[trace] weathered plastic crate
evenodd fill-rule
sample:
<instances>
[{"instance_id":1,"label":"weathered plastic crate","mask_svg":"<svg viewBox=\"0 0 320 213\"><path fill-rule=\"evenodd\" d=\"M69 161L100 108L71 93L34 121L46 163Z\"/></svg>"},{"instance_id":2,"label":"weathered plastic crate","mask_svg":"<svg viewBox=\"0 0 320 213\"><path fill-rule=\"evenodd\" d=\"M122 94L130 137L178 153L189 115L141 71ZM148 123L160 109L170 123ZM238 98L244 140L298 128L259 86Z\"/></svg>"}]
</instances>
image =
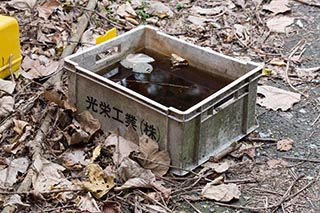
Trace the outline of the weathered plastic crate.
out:
<instances>
[{"instance_id":1,"label":"weathered plastic crate","mask_svg":"<svg viewBox=\"0 0 320 213\"><path fill-rule=\"evenodd\" d=\"M161 149L165 149L169 151L172 161L172 165L186 169L192 169L204 162L211 156L228 147L232 143L242 138L252 131L257 127L255 116L256 93L257 83L262 67L255 63L241 61L186 42L160 32L155 28L147 26L141 26L106 42L65 58L65 68L69 74L69 98L79 111L90 110L100 121L104 130L112 130L119 128L122 134L130 122L135 121L136 130L140 135L144 133L154 138L159 144ZM171 107L167 107L118 84L96 73L97 72L121 60L128 54L138 52L146 48L168 56L174 53L183 57L192 65L213 74L227 77L234 80L221 89L185 111L181 111ZM183 171L174 171L179 174L186 173ZM105 53L105 58L99 57Z\"/></svg>"}]
</instances>

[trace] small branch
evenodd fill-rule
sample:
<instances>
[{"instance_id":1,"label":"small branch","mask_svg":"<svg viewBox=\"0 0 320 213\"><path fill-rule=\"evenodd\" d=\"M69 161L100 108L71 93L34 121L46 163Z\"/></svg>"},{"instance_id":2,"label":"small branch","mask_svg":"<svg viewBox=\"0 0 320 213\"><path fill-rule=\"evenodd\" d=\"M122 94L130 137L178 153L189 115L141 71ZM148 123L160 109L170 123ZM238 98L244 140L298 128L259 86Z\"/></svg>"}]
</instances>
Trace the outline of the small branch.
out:
<instances>
[{"instance_id":1,"label":"small branch","mask_svg":"<svg viewBox=\"0 0 320 213\"><path fill-rule=\"evenodd\" d=\"M316 159L309 159L305 158L293 157L287 156L283 156L280 158L291 160L308 161L306 162L320 163L320 160Z\"/></svg>"},{"instance_id":2,"label":"small branch","mask_svg":"<svg viewBox=\"0 0 320 213\"><path fill-rule=\"evenodd\" d=\"M244 139L247 140L251 142L263 142L263 143L265 142L270 143L274 143L278 142L278 139L270 138L257 138L249 137Z\"/></svg>"},{"instance_id":3,"label":"small branch","mask_svg":"<svg viewBox=\"0 0 320 213\"><path fill-rule=\"evenodd\" d=\"M319 114L316 119L312 122L311 127L313 127L320 118L320 114Z\"/></svg>"},{"instance_id":4,"label":"small branch","mask_svg":"<svg viewBox=\"0 0 320 213\"><path fill-rule=\"evenodd\" d=\"M233 143L227 148L216 155L215 156L211 156L209 160L209 161L216 162L217 162L225 156L234 151L238 149L238 148L242 145L236 142L235 142Z\"/></svg>"},{"instance_id":5,"label":"small branch","mask_svg":"<svg viewBox=\"0 0 320 213\"><path fill-rule=\"evenodd\" d=\"M192 203L185 198L182 198L197 212L197 213L201 213L201 211L196 208Z\"/></svg>"},{"instance_id":6,"label":"small branch","mask_svg":"<svg viewBox=\"0 0 320 213\"><path fill-rule=\"evenodd\" d=\"M257 180L252 178L249 178L245 179L240 179L228 180L224 180L224 183L236 183L240 184L249 183L256 183L257 181Z\"/></svg>"}]
</instances>

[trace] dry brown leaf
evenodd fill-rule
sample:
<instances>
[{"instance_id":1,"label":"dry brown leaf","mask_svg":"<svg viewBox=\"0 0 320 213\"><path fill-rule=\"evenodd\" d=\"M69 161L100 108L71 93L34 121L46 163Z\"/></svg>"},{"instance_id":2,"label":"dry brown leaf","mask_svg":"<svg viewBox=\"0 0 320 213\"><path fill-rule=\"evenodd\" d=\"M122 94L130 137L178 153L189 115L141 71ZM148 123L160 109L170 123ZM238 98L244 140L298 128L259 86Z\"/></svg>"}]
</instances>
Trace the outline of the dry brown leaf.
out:
<instances>
[{"instance_id":1,"label":"dry brown leaf","mask_svg":"<svg viewBox=\"0 0 320 213\"><path fill-rule=\"evenodd\" d=\"M209 161L205 163L201 166L212 169L216 172L218 173L222 173L226 172L229 168L229 164L227 162L217 163L211 162Z\"/></svg>"},{"instance_id":2,"label":"dry brown leaf","mask_svg":"<svg viewBox=\"0 0 320 213\"><path fill-rule=\"evenodd\" d=\"M71 167L77 164L84 165L84 166L88 164L88 160L86 160L86 155L83 149L77 149L69 148L62 154L61 158L63 161L63 165L70 168Z\"/></svg>"},{"instance_id":3,"label":"dry brown leaf","mask_svg":"<svg viewBox=\"0 0 320 213\"><path fill-rule=\"evenodd\" d=\"M25 173L27 169L29 166L29 161L27 158L23 157L22 158L18 158L11 161L8 159L6 159L6 161L7 167L0 170L0 186L3 187L10 187L14 184L16 183L19 172L20 174L20 175Z\"/></svg>"},{"instance_id":4,"label":"dry brown leaf","mask_svg":"<svg viewBox=\"0 0 320 213\"><path fill-rule=\"evenodd\" d=\"M58 105L59 107L70 110L73 112L77 111L76 110L76 108L70 105L67 99L67 98L63 92L58 89L54 89L50 90L43 92L42 96L49 101L50 101Z\"/></svg>"},{"instance_id":5,"label":"dry brown leaf","mask_svg":"<svg viewBox=\"0 0 320 213\"><path fill-rule=\"evenodd\" d=\"M23 133L24 129L28 124L29 123L21 120L13 119L14 125L14 126L13 130L20 135Z\"/></svg>"},{"instance_id":6,"label":"dry brown leaf","mask_svg":"<svg viewBox=\"0 0 320 213\"><path fill-rule=\"evenodd\" d=\"M60 2L56 0L49 0L51 1L47 1L42 5L38 7L37 8L39 14L39 18L40 17L44 18L44 20L47 20L53 12L56 9L60 6Z\"/></svg>"},{"instance_id":7,"label":"dry brown leaf","mask_svg":"<svg viewBox=\"0 0 320 213\"><path fill-rule=\"evenodd\" d=\"M188 16L187 20L191 22L192 24L201 26L205 26L208 22L213 21L213 20L205 18L206 17L200 17L191 15L189 16Z\"/></svg>"},{"instance_id":8,"label":"dry brown leaf","mask_svg":"<svg viewBox=\"0 0 320 213\"><path fill-rule=\"evenodd\" d=\"M241 194L237 185L232 183L230 184L212 185L211 183L207 183L203 190L202 189L201 195L206 198L222 202L228 202L235 198L235 199L239 199L239 198Z\"/></svg>"},{"instance_id":9,"label":"dry brown leaf","mask_svg":"<svg viewBox=\"0 0 320 213\"><path fill-rule=\"evenodd\" d=\"M158 1L147 1L145 2L149 3L145 8L145 12L152 15L159 16L157 17L162 18L169 17L169 18L173 16L173 13L171 9L163 3Z\"/></svg>"},{"instance_id":10,"label":"dry brown leaf","mask_svg":"<svg viewBox=\"0 0 320 213\"><path fill-rule=\"evenodd\" d=\"M12 0L8 2L8 6L9 5L14 8L20 10L30 10L34 8L36 4L37 0Z\"/></svg>"},{"instance_id":11,"label":"dry brown leaf","mask_svg":"<svg viewBox=\"0 0 320 213\"><path fill-rule=\"evenodd\" d=\"M140 138L139 143L139 149L140 153L137 155L139 156L137 160L143 168L149 169L156 175L161 176L165 175L168 171L171 160L167 151L159 151L159 146L157 142L151 139L148 136L144 135ZM169 166L164 166L167 165Z\"/></svg>"},{"instance_id":12,"label":"dry brown leaf","mask_svg":"<svg viewBox=\"0 0 320 213\"><path fill-rule=\"evenodd\" d=\"M211 8L204 8L197 6L192 6L191 11L191 12L200 14L201 15L216 15L222 12L225 8L220 6Z\"/></svg>"},{"instance_id":13,"label":"dry brown leaf","mask_svg":"<svg viewBox=\"0 0 320 213\"><path fill-rule=\"evenodd\" d=\"M14 206L18 207L21 206L28 207L31 205L22 202L21 197L21 196L17 194L13 194L15 195L10 196L9 200L3 204L3 207L8 206Z\"/></svg>"},{"instance_id":14,"label":"dry brown leaf","mask_svg":"<svg viewBox=\"0 0 320 213\"><path fill-rule=\"evenodd\" d=\"M268 28L273 32L279 33L283 33L287 32L287 27L294 23L294 18L285 16L277 16L268 20L267 23Z\"/></svg>"},{"instance_id":15,"label":"dry brown leaf","mask_svg":"<svg viewBox=\"0 0 320 213\"><path fill-rule=\"evenodd\" d=\"M90 136L90 137L95 134L95 133L101 129L101 125L98 119L95 119L89 111L83 111L75 116L75 118L79 123L82 129L91 135Z\"/></svg>"},{"instance_id":16,"label":"dry brown leaf","mask_svg":"<svg viewBox=\"0 0 320 213\"><path fill-rule=\"evenodd\" d=\"M121 180L126 182L121 186L114 189L116 190L121 190L131 188L139 188L137 187L146 188L153 188L152 183L155 182L155 176L149 169L145 169L143 168L136 162L127 157L125 157L121 163L117 171L118 175L118 176Z\"/></svg>"},{"instance_id":17,"label":"dry brown leaf","mask_svg":"<svg viewBox=\"0 0 320 213\"><path fill-rule=\"evenodd\" d=\"M65 137L66 137L67 141L69 145L73 145L82 143L86 143L89 141L90 135L85 131L79 127L78 127L73 124L71 124L65 128L63 132Z\"/></svg>"},{"instance_id":18,"label":"dry brown leaf","mask_svg":"<svg viewBox=\"0 0 320 213\"><path fill-rule=\"evenodd\" d=\"M7 93L11 94L13 93L15 89L16 83L10 80L4 80L0 78L0 91L3 91Z\"/></svg>"},{"instance_id":19,"label":"dry brown leaf","mask_svg":"<svg viewBox=\"0 0 320 213\"><path fill-rule=\"evenodd\" d=\"M288 151L292 149L294 142L292 139L288 138L287 139L283 139L277 142L277 150L282 151Z\"/></svg>"},{"instance_id":20,"label":"dry brown leaf","mask_svg":"<svg viewBox=\"0 0 320 213\"><path fill-rule=\"evenodd\" d=\"M77 204L77 208L82 212L101 212L101 211L98 207L97 203L96 202L88 192L86 195L87 196L80 196L80 199L78 203Z\"/></svg>"},{"instance_id":21,"label":"dry brown leaf","mask_svg":"<svg viewBox=\"0 0 320 213\"><path fill-rule=\"evenodd\" d=\"M279 66L286 66L286 63L283 58L273 58L269 63L269 64Z\"/></svg>"},{"instance_id":22,"label":"dry brown leaf","mask_svg":"<svg viewBox=\"0 0 320 213\"><path fill-rule=\"evenodd\" d=\"M136 17L137 15L135 11L132 7L130 3L130 2L127 1L126 3L119 6L116 12L116 14L122 17Z\"/></svg>"},{"instance_id":23,"label":"dry brown leaf","mask_svg":"<svg viewBox=\"0 0 320 213\"><path fill-rule=\"evenodd\" d=\"M37 175L32 177L32 183L34 187L34 190L40 193L47 192L51 190L60 189L76 189L79 187L75 187L68 179L64 177L63 173L61 172L65 170L65 168L64 167L58 164L49 161L38 156L35 160L33 164L37 172ZM72 198L73 197L72 192L60 192L62 193L43 194L44 196L45 194L48 199L57 199L59 195L60 198L65 201Z\"/></svg>"},{"instance_id":24,"label":"dry brown leaf","mask_svg":"<svg viewBox=\"0 0 320 213\"><path fill-rule=\"evenodd\" d=\"M172 53L171 56L170 61L171 59L171 66L173 67L184 66L188 66L189 64L187 60L176 54Z\"/></svg>"},{"instance_id":25,"label":"dry brown leaf","mask_svg":"<svg viewBox=\"0 0 320 213\"><path fill-rule=\"evenodd\" d=\"M48 63L44 65L41 64L39 59L32 59L28 56L25 56L25 57L22 62L21 67L23 71L21 73L22 76L28 79L37 79L46 77L51 75L56 72L62 67L63 61L51 61Z\"/></svg>"},{"instance_id":26,"label":"dry brown leaf","mask_svg":"<svg viewBox=\"0 0 320 213\"><path fill-rule=\"evenodd\" d=\"M252 159L256 156L255 149L256 147L250 143L241 143L241 144L240 148L236 150L229 154L233 157L238 158L244 157L242 156L246 155L248 156Z\"/></svg>"},{"instance_id":27,"label":"dry brown leaf","mask_svg":"<svg viewBox=\"0 0 320 213\"><path fill-rule=\"evenodd\" d=\"M274 15L281 13L283 13L287 12L291 10L292 9L287 6L288 4L288 0L272 0L270 3L263 6L263 9L266 10L273 12Z\"/></svg>"},{"instance_id":28,"label":"dry brown leaf","mask_svg":"<svg viewBox=\"0 0 320 213\"><path fill-rule=\"evenodd\" d=\"M275 87L269 86L258 86L258 90L257 93L262 95L264 96L263 98L259 97L257 99L257 104L258 104L267 108L267 109L271 109L275 111L279 109L283 111L287 111L288 110L296 103L300 101L301 96L300 94L284 90Z\"/></svg>"},{"instance_id":29,"label":"dry brown leaf","mask_svg":"<svg viewBox=\"0 0 320 213\"><path fill-rule=\"evenodd\" d=\"M288 162L283 160L284 159L272 159L267 161L267 166L268 164L269 168L287 167L289 164Z\"/></svg>"},{"instance_id":30,"label":"dry brown leaf","mask_svg":"<svg viewBox=\"0 0 320 213\"><path fill-rule=\"evenodd\" d=\"M118 202L112 201L104 201L103 204L103 213L121 213L121 206Z\"/></svg>"},{"instance_id":31,"label":"dry brown leaf","mask_svg":"<svg viewBox=\"0 0 320 213\"><path fill-rule=\"evenodd\" d=\"M102 169L98 164L92 164L94 163L90 164L85 168L88 170L89 183L88 181L77 183L81 186L87 190L93 193L94 197L98 198L98 199L102 197L110 191L114 186L115 185L113 176L106 176L106 178Z\"/></svg>"},{"instance_id":32,"label":"dry brown leaf","mask_svg":"<svg viewBox=\"0 0 320 213\"><path fill-rule=\"evenodd\" d=\"M115 150L113 154L113 160L116 165L119 165L122 161L124 158L129 156L131 152L136 151L139 149L138 145L122 137L115 134L112 134L105 140L104 145L105 147L114 146L115 148ZM119 144L119 148L118 146Z\"/></svg>"},{"instance_id":33,"label":"dry brown leaf","mask_svg":"<svg viewBox=\"0 0 320 213\"><path fill-rule=\"evenodd\" d=\"M10 113L14 111L13 109L14 105L14 100L12 96L4 96L0 98L0 118L5 117L10 114Z\"/></svg>"}]
</instances>

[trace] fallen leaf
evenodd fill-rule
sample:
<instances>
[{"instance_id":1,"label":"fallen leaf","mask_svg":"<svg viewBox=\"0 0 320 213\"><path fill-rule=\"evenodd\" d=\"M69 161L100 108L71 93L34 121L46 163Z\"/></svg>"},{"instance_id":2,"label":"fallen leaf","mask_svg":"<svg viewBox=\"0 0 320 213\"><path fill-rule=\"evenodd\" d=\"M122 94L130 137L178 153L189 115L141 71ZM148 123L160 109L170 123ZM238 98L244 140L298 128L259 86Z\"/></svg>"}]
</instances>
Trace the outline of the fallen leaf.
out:
<instances>
[{"instance_id":1,"label":"fallen leaf","mask_svg":"<svg viewBox=\"0 0 320 213\"><path fill-rule=\"evenodd\" d=\"M12 96L4 96L0 98L0 118L5 117L10 114L10 113L14 111L13 109L14 105L14 100Z\"/></svg>"},{"instance_id":2,"label":"fallen leaf","mask_svg":"<svg viewBox=\"0 0 320 213\"><path fill-rule=\"evenodd\" d=\"M47 1L42 5L38 7L37 8L39 14L39 18L40 17L44 18L44 20L47 20L53 12L55 10L60 6L60 2L56 0L49 0L51 1Z\"/></svg>"},{"instance_id":3,"label":"fallen leaf","mask_svg":"<svg viewBox=\"0 0 320 213\"><path fill-rule=\"evenodd\" d=\"M235 199L239 199L239 198L241 194L237 185L232 183L230 184L212 185L211 183L207 183L205 187L203 189L201 193L202 196L206 198L222 202L228 202L235 198Z\"/></svg>"},{"instance_id":4,"label":"fallen leaf","mask_svg":"<svg viewBox=\"0 0 320 213\"><path fill-rule=\"evenodd\" d=\"M78 203L77 204L77 208L82 212L101 212L101 211L98 207L97 203L96 202L88 192L86 195L87 196L80 196L80 199Z\"/></svg>"},{"instance_id":5,"label":"fallen leaf","mask_svg":"<svg viewBox=\"0 0 320 213\"><path fill-rule=\"evenodd\" d=\"M283 13L287 12L291 10L292 9L287 6L288 4L288 0L273 0L268 4L264 5L263 8L265 10L271 11L273 14L274 15L281 13Z\"/></svg>"},{"instance_id":6,"label":"fallen leaf","mask_svg":"<svg viewBox=\"0 0 320 213\"><path fill-rule=\"evenodd\" d=\"M140 148L136 144L128 140L127 140L121 136L119 136L115 134L112 134L105 140L104 145L105 147L114 146L115 148L115 150L113 154L113 160L116 165L119 165L125 157L127 157L134 151L136 151Z\"/></svg>"},{"instance_id":7,"label":"fallen leaf","mask_svg":"<svg viewBox=\"0 0 320 213\"><path fill-rule=\"evenodd\" d=\"M299 78L304 79L302 80L310 81L314 79L318 76L320 76L320 73L317 71L320 71L320 67L312 67L310 68L296 68L296 70L295 70ZM317 72L319 73L316 73Z\"/></svg>"},{"instance_id":8,"label":"fallen leaf","mask_svg":"<svg viewBox=\"0 0 320 213\"><path fill-rule=\"evenodd\" d=\"M121 190L131 188L153 188L152 183L156 181L155 176L151 171L152 170L142 168L138 163L134 161L127 157L125 157L121 163L117 171L118 176L121 180L126 182L121 186L119 187L115 187L115 190Z\"/></svg>"},{"instance_id":9,"label":"fallen leaf","mask_svg":"<svg viewBox=\"0 0 320 213\"><path fill-rule=\"evenodd\" d=\"M280 58L273 58L269 63L269 64L279 66L286 66L286 61L285 63L284 59Z\"/></svg>"},{"instance_id":10,"label":"fallen leaf","mask_svg":"<svg viewBox=\"0 0 320 213\"><path fill-rule=\"evenodd\" d=\"M89 191L98 199L102 197L109 192L109 190L113 188L115 184L114 181L114 177L112 176L104 176L104 173L101 167L97 164L90 163L86 168L88 171L89 182L85 181L78 183L80 186Z\"/></svg>"},{"instance_id":11,"label":"fallen leaf","mask_svg":"<svg viewBox=\"0 0 320 213\"><path fill-rule=\"evenodd\" d=\"M58 199L58 197L65 201L73 197L73 192L69 192L51 193L47 194L46 192L56 189L62 190L63 189L79 189L68 180L64 176L62 172L66 169L64 167L56 163L54 163L38 156L37 156L33 164L38 174L32 177L32 183L34 187L34 190L40 193L44 193L48 199Z\"/></svg>"},{"instance_id":12,"label":"fallen leaf","mask_svg":"<svg viewBox=\"0 0 320 213\"><path fill-rule=\"evenodd\" d=\"M24 129L26 126L27 124L28 126L28 122L23 121L21 120L13 119L14 125L14 126L13 130L20 135L23 133Z\"/></svg>"},{"instance_id":13,"label":"fallen leaf","mask_svg":"<svg viewBox=\"0 0 320 213\"><path fill-rule=\"evenodd\" d=\"M70 124L70 125L66 127L63 131L63 133L67 140L67 142L69 145L73 145L82 143L86 143L89 141L90 135L85 131L78 126L73 125L75 124Z\"/></svg>"},{"instance_id":14,"label":"fallen leaf","mask_svg":"<svg viewBox=\"0 0 320 213\"><path fill-rule=\"evenodd\" d=\"M216 15L222 12L224 8L219 6L218 7L208 8L204 8L197 6L192 6L191 11L191 12L200 14L201 15Z\"/></svg>"},{"instance_id":15,"label":"fallen leaf","mask_svg":"<svg viewBox=\"0 0 320 213\"><path fill-rule=\"evenodd\" d=\"M116 12L116 14L122 17L136 17L137 15L135 11L132 7L130 3L130 2L127 1L126 3L119 6Z\"/></svg>"},{"instance_id":16,"label":"fallen leaf","mask_svg":"<svg viewBox=\"0 0 320 213\"><path fill-rule=\"evenodd\" d=\"M83 149L75 148L68 148L61 156L62 161L63 159L63 163L66 167L70 167L69 168L77 164L84 165L84 166L88 164L88 160L86 160L86 155Z\"/></svg>"},{"instance_id":17,"label":"fallen leaf","mask_svg":"<svg viewBox=\"0 0 320 213\"><path fill-rule=\"evenodd\" d=\"M100 156L102 147L101 144L98 144L93 151L92 156L90 160L91 164L92 163Z\"/></svg>"},{"instance_id":18,"label":"fallen leaf","mask_svg":"<svg viewBox=\"0 0 320 213\"><path fill-rule=\"evenodd\" d=\"M286 167L290 164L288 162L283 160L284 159L270 159L272 160L268 160L267 163L267 164L269 167L269 168L273 169L271 168L276 168L281 167L279 168Z\"/></svg>"},{"instance_id":19,"label":"fallen leaf","mask_svg":"<svg viewBox=\"0 0 320 213\"><path fill-rule=\"evenodd\" d=\"M29 161L27 158L23 157L22 158L18 158L11 161L7 160L6 161L7 167L0 170L0 186L5 187L10 187L14 185L16 183L18 174L20 176L24 174L29 166Z\"/></svg>"},{"instance_id":20,"label":"fallen leaf","mask_svg":"<svg viewBox=\"0 0 320 213\"><path fill-rule=\"evenodd\" d=\"M190 22L195 25L204 26L208 23L212 21L214 20L212 20L204 17L192 16L194 15L189 15L187 19Z\"/></svg>"},{"instance_id":21,"label":"fallen leaf","mask_svg":"<svg viewBox=\"0 0 320 213\"><path fill-rule=\"evenodd\" d=\"M300 94L280 89L275 87L269 86L258 86L258 88L257 93L262 95L264 96L263 98L259 97L257 99L257 104L258 104L272 110L276 111L279 109L283 111L287 111L288 110L296 103L300 101Z\"/></svg>"},{"instance_id":22,"label":"fallen leaf","mask_svg":"<svg viewBox=\"0 0 320 213\"><path fill-rule=\"evenodd\" d=\"M21 197L20 195L16 194L12 195L11 195L9 200L3 204L3 207L8 206L14 206L18 207L19 206L30 207L30 205L22 202Z\"/></svg>"},{"instance_id":23,"label":"fallen leaf","mask_svg":"<svg viewBox=\"0 0 320 213\"><path fill-rule=\"evenodd\" d=\"M37 0L12 0L8 2L8 5L16 9L21 10L30 10L34 8L36 4Z\"/></svg>"},{"instance_id":24,"label":"fallen leaf","mask_svg":"<svg viewBox=\"0 0 320 213\"><path fill-rule=\"evenodd\" d=\"M48 63L44 65L41 64L39 59L32 59L28 56L25 56L25 57L22 62L21 66L22 70L21 75L26 78L29 79L38 79L47 77L58 71L62 67L63 61L64 60L58 61L51 61Z\"/></svg>"},{"instance_id":25,"label":"fallen leaf","mask_svg":"<svg viewBox=\"0 0 320 213\"><path fill-rule=\"evenodd\" d=\"M229 154L233 157L238 158L244 157L242 156L247 155L252 159L256 156L255 151L255 149L256 147L250 143L241 143L241 144L240 148L236 150Z\"/></svg>"},{"instance_id":26,"label":"fallen leaf","mask_svg":"<svg viewBox=\"0 0 320 213\"><path fill-rule=\"evenodd\" d=\"M0 78L0 91L3 91L7 93L11 94L13 93L15 89L16 83L10 80L4 80Z\"/></svg>"},{"instance_id":27,"label":"fallen leaf","mask_svg":"<svg viewBox=\"0 0 320 213\"><path fill-rule=\"evenodd\" d=\"M166 174L168 171L171 160L167 151L159 151L159 146L157 142L151 139L148 136L144 135L140 138L139 143L139 149L140 153L137 154L137 160L143 168L148 169L150 169L154 174L158 176L162 176Z\"/></svg>"},{"instance_id":28,"label":"fallen leaf","mask_svg":"<svg viewBox=\"0 0 320 213\"><path fill-rule=\"evenodd\" d=\"M54 103L58 105L59 107L70 110L73 112L77 111L76 110L76 108L70 105L65 94L61 91L58 89L51 89L53 90L48 90L42 93L42 96L49 101Z\"/></svg>"},{"instance_id":29,"label":"fallen leaf","mask_svg":"<svg viewBox=\"0 0 320 213\"><path fill-rule=\"evenodd\" d=\"M212 169L216 172L218 173L222 173L226 172L229 168L229 164L227 162L217 163L211 162L209 161L205 163L201 166L206 167Z\"/></svg>"},{"instance_id":30,"label":"fallen leaf","mask_svg":"<svg viewBox=\"0 0 320 213\"><path fill-rule=\"evenodd\" d=\"M154 15L160 17L158 18L162 18L169 17L169 18L173 16L173 13L171 9L163 3L158 1L145 1L149 4L147 6L146 4L145 11L146 13Z\"/></svg>"},{"instance_id":31,"label":"fallen leaf","mask_svg":"<svg viewBox=\"0 0 320 213\"><path fill-rule=\"evenodd\" d=\"M147 55L142 53L137 53L139 54L129 54L126 58L119 62L124 67L128 69L132 69L134 71L132 72L143 73L150 73L154 70L153 69L152 65L148 64L149 63L154 62L154 59L151 57Z\"/></svg>"},{"instance_id":32,"label":"fallen leaf","mask_svg":"<svg viewBox=\"0 0 320 213\"><path fill-rule=\"evenodd\" d=\"M189 64L187 60L176 54L172 53L171 56L170 61L171 59L171 66L173 67L184 66L188 66Z\"/></svg>"},{"instance_id":33,"label":"fallen leaf","mask_svg":"<svg viewBox=\"0 0 320 213\"><path fill-rule=\"evenodd\" d=\"M118 202L112 201L104 201L103 204L103 213L121 213L121 206Z\"/></svg>"},{"instance_id":34,"label":"fallen leaf","mask_svg":"<svg viewBox=\"0 0 320 213\"><path fill-rule=\"evenodd\" d=\"M89 111L83 111L75 116L75 118L79 123L82 129L91 135L90 136L90 137L92 136L101 129L101 125L98 119L95 119Z\"/></svg>"},{"instance_id":35,"label":"fallen leaf","mask_svg":"<svg viewBox=\"0 0 320 213\"><path fill-rule=\"evenodd\" d=\"M284 33L288 30L285 29L292 24L294 23L294 18L285 16L277 16L268 20L267 23L268 28L273 32L280 33Z\"/></svg>"},{"instance_id":36,"label":"fallen leaf","mask_svg":"<svg viewBox=\"0 0 320 213\"><path fill-rule=\"evenodd\" d=\"M288 151L292 149L294 142L292 139L288 138L287 139L283 139L277 142L277 150L282 151Z\"/></svg>"}]
</instances>

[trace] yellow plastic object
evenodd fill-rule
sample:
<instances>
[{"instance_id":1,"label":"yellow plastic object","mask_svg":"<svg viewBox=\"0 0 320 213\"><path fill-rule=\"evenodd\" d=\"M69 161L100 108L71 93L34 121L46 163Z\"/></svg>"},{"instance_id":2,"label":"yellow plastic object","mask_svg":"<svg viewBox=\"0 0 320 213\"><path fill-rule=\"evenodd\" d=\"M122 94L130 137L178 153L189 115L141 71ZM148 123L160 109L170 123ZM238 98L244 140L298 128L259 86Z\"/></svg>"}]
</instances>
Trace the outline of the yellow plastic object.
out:
<instances>
[{"instance_id":1,"label":"yellow plastic object","mask_svg":"<svg viewBox=\"0 0 320 213\"><path fill-rule=\"evenodd\" d=\"M10 57L11 59L11 67L13 72L18 70L21 63L22 57L20 51L19 29L17 20L14 18L1 15L0 16L0 78L5 78L10 75Z\"/></svg>"},{"instance_id":2,"label":"yellow plastic object","mask_svg":"<svg viewBox=\"0 0 320 213\"><path fill-rule=\"evenodd\" d=\"M103 35L99 36L96 37L96 44L99 44L103 42L113 38L117 36L117 32L116 28L113 28L109 30Z\"/></svg>"}]
</instances>

